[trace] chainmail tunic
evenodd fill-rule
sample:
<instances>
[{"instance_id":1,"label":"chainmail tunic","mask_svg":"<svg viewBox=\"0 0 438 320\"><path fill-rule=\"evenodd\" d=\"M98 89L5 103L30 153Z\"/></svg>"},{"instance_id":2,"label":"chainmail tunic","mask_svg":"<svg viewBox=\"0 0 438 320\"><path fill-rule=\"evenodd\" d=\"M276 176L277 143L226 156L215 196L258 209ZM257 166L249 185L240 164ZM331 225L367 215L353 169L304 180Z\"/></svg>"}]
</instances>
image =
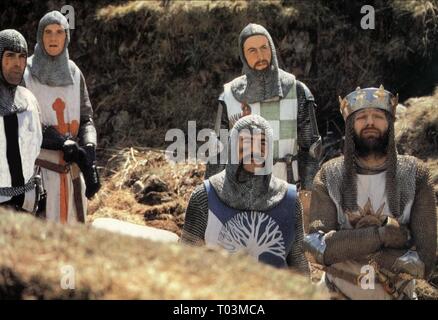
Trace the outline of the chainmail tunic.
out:
<instances>
[{"instance_id":1,"label":"chainmail tunic","mask_svg":"<svg viewBox=\"0 0 438 320\"><path fill-rule=\"evenodd\" d=\"M201 246L205 244L205 232L207 227L208 217L208 196L204 185L202 184L196 188L191 197L186 211L185 220L181 238L181 242L188 245L197 246ZM295 239L291 249L287 256L287 262L290 268L309 276L309 266L304 254L302 242L303 243L304 232L303 227L302 208L298 197L297 199L296 207Z\"/></svg>"},{"instance_id":2,"label":"chainmail tunic","mask_svg":"<svg viewBox=\"0 0 438 320\"><path fill-rule=\"evenodd\" d=\"M344 157L340 157L325 163L321 169L315 177L310 210L310 228L309 233L314 233L320 230L326 233L336 231L326 237L326 249L324 255L324 264L329 265L348 260L358 260L367 259L367 255L374 254L377 262L384 268L390 269L397 258L404 254L407 250L382 249L378 233L377 227L369 227L361 229L341 230L336 206L329 194L329 179L333 179L333 171L337 171ZM411 172L413 165L416 170L414 177L415 192L410 214L409 228L417 251L420 258L425 264L425 272L426 278L433 271L435 257L437 233L436 203L430 174L426 164L409 156L398 156L397 168L399 173L398 180L401 188L409 188L412 182L402 177L411 175L404 172ZM404 207L399 209L402 213ZM401 201L403 207L405 202Z\"/></svg>"}]
</instances>

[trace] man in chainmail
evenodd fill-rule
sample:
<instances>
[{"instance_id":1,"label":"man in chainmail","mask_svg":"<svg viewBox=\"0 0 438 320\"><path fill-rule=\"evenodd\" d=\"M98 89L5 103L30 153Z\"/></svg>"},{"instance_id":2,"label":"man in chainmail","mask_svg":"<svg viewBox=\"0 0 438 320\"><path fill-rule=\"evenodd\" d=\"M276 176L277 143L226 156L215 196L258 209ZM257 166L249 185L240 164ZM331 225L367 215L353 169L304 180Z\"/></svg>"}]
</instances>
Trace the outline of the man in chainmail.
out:
<instances>
[{"instance_id":1,"label":"man in chainmail","mask_svg":"<svg viewBox=\"0 0 438 320\"><path fill-rule=\"evenodd\" d=\"M38 111L38 102L32 93L20 85L26 65L27 53L27 43L23 36L16 30L8 29L0 32L0 58L1 62L0 77L0 205L10 207L14 209L36 213L41 194L40 180L34 169L35 161L39 153L42 139L41 126Z\"/></svg>"},{"instance_id":2,"label":"man in chainmail","mask_svg":"<svg viewBox=\"0 0 438 320\"><path fill-rule=\"evenodd\" d=\"M37 33L37 42L33 55L28 60L24 78L26 87L31 90L39 102L43 128L43 138L42 149L36 163L41 167L42 178L47 194L46 207L44 212L47 219L64 223L85 222L87 207L87 198L91 198L100 188L99 179L96 168L96 131L92 117L93 112L83 74L73 61L69 59L68 47L70 40L69 24L66 18L58 11L53 11L48 13L40 20Z\"/></svg>"},{"instance_id":3,"label":"man in chainmail","mask_svg":"<svg viewBox=\"0 0 438 320\"><path fill-rule=\"evenodd\" d=\"M298 185L302 189L310 190L315 175L319 167L318 161L322 153L321 138L319 134L315 117L315 102L312 94L305 84L297 80L294 75L279 68L275 46L269 33L263 26L251 23L242 30L239 39L239 53L243 66L243 75L224 85L224 91L220 96L215 125L216 135L220 137L224 129L229 130L239 118L248 114L257 114L267 119L273 129L274 175L290 183ZM220 163L219 155L212 154L208 163L205 177L207 178L224 169L224 164ZM225 144L227 139L222 137L221 141ZM223 149L226 155L226 145Z\"/></svg>"},{"instance_id":4,"label":"man in chainmail","mask_svg":"<svg viewBox=\"0 0 438 320\"><path fill-rule=\"evenodd\" d=\"M346 122L344 155L325 163L314 179L312 198L310 209L310 232L304 239L305 252L326 270L324 280L330 290L344 298L355 299L415 299L415 278L427 278L433 269L436 249L436 207L433 189L429 172L425 164L412 156L402 156L397 154L394 136L394 121L398 98L381 86L380 88L357 89L340 101L341 111Z\"/></svg>"},{"instance_id":5,"label":"man in chainmail","mask_svg":"<svg viewBox=\"0 0 438 320\"><path fill-rule=\"evenodd\" d=\"M267 121L258 115L249 115L238 120L232 129L229 139L228 162L224 170L204 181L204 183L196 188L191 197L186 211L185 222L182 234L181 241L186 244L195 245L219 246L233 253L242 250L262 262L278 267L284 267L288 266L304 274L309 274L309 267L302 248L303 235L302 208L295 187L272 175L272 167L273 159L272 155L273 135L272 129Z\"/></svg>"}]
</instances>

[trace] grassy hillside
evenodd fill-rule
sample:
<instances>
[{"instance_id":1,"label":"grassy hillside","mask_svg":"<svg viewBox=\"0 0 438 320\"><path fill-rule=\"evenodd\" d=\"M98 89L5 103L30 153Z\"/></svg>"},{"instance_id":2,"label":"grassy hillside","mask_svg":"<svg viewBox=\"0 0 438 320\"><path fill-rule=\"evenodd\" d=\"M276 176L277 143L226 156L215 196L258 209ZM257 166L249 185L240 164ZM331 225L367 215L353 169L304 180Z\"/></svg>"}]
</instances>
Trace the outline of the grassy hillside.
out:
<instances>
[{"instance_id":1,"label":"grassy hillside","mask_svg":"<svg viewBox=\"0 0 438 320\"><path fill-rule=\"evenodd\" d=\"M239 75L241 71L237 45L238 33L248 22L264 24L272 35L280 56L280 65L306 83L316 96L320 129L324 134L327 119L332 119L342 125L338 113L337 96L347 94L357 86L377 86L383 83L386 88L399 92L402 100L412 96L421 96L430 93L438 81L438 5L436 0L376 0L367 2L375 7L375 30L364 30L360 28L362 2L342 0L227 1L153 1L133 2L100 0L95 2L69 2L75 9L75 27L70 48L71 57L78 63L86 77L96 114L100 146L164 146L164 132L170 128L186 129L188 120L197 120L198 129L212 126L217 105L216 100L222 89L222 84ZM47 11L62 8L63 1L28 1L14 2L3 1L0 5L0 29L13 27L22 32L28 40L30 48L34 47L38 21Z\"/></svg>"},{"instance_id":2,"label":"grassy hillside","mask_svg":"<svg viewBox=\"0 0 438 320\"><path fill-rule=\"evenodd\" d=\"M102 231L91 230L85 226L65 227L51 223L45 223L25 214L12 214L0 208L0 299L316 299L325 297L309 284L309 280L285 270L278 270L259 263L244 255L230 256L223 251L215 252L202 248L185 247L179 244L164 244L116 235ZM74 274L74 280L65 277ZM74 286L74 290L66 289Z\"/></svg>"}]
</instances>

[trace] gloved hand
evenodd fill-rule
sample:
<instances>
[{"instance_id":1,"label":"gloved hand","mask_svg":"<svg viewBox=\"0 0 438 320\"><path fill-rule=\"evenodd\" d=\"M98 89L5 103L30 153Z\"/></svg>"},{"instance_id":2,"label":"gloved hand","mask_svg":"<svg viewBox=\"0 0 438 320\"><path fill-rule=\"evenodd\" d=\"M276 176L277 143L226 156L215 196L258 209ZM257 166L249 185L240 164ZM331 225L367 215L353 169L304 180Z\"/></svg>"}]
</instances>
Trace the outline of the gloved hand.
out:
<instances>
[{"instance_id":1,"label":"gloved hand","mask_svg":"<svg viewBox=\"0 0 438 320\"><path fill-rule=\"evenodd\" d=\"M410 237L410 233L407 227L403 225L400 225L398 221L394 218L388 217L385 224L378 228L379 237L383 246L389 248L400 249L407 248L409 244Z\"/></svg>"},{"instance_id":2,"label":"gloved hand","mask_svg":"<svg viewBox=\"0 0 438 320\"><path fill-rule=\"evenodd\" d=\"M96 165L95 145L88 145L84 147L86 158L86 165L83 171L82 169L86 185L86 197L89 199L93 197L97 193L101 187L100 181Z\"/></svg>"},{"instance_id":3,"label":"gloved hand","mask_svg":"<svg viewBox=\"0 0 438 320\"><path fill-rule=\"evenodd\" d=\"M43 129L43 135L42 148L52 150L62 150L63 146L67 139L68 138L59 133L55 127L53 126L45 126Z\"/></svg>"},{"instance_id":4,"label":"gloved hand","mask_svg":"<svg viewBox=\"0 0 438 320\"><path fill-rule=\"evenodd\" d=\"M99 176L97 171L96 162L95 149L94 145L88 145L84 147L80 147L75 141L71 140L67 140L64 144L63 148L64 154L64 160L67 162L73 162L77 164L83 175L85 180L86 188L85 194L88 199L92 197L98 192L101 187Z\"/></svg>"},{"instance_id":5,"label":"gloved hand","mask_svg":"<svg viewBox=\"0 0 438 320\"><path fill-rule=\"evenodd\" d=\"M74 162L80 165L79 162L84 161L85 163L85 150L82 149L78 144L78 143L73 140L69 139L67 139L64 143L62 147L62 150L64 154L63 157L64 161L68 162L69 163Z\"/></svg>"}]
</instances>

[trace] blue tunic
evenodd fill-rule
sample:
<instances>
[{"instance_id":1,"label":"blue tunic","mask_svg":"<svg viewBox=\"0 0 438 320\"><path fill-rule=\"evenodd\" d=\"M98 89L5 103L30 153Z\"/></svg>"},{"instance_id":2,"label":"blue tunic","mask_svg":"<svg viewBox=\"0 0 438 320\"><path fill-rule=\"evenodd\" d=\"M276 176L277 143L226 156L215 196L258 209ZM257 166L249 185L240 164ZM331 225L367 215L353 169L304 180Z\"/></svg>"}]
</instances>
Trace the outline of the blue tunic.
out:
<instances>
[{"instance_id":1,"label":"blue tunic","mask_svg":"<svg viewBox=\"0 0 438 320\"><path fill-rule=\"evenodd\" d=\"M205 234L205 241L207 246L220 246L233 253L242 250L260 261L276 267L287 267L286 258L291 249L295 236L295 232L296 214L295 209L297 193L295 185L289 185L285 197L273 208L265 212L245 210L238 210L230 207L223 203L218 196L207 179L204 182L208 197L208 206L209 210L207 226Z\"/></svg>"}]
</instances>

